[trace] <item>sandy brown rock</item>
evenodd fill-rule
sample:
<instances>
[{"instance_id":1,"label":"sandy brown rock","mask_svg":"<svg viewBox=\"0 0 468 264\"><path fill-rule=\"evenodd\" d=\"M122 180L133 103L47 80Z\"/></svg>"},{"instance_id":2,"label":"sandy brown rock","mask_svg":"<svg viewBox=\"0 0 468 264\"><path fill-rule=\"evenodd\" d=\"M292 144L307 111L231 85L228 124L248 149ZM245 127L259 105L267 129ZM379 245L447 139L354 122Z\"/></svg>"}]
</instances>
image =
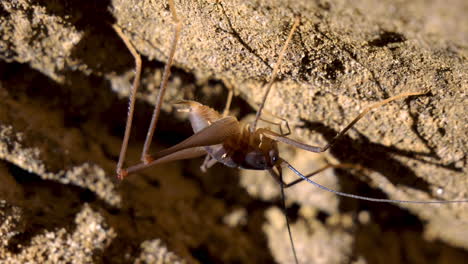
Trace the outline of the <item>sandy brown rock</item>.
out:
<instances>
[{"instance_id":1,"label":"sandy brown rock","mask_svg":"<svg viewBox=\"0 0 468 264\"><path fill-rule=\"evenodd\" d=\"M114 177L114 168L120 146L133 68L131 55L109 25L117 22L144 59L143 81L138 94L137 111L127 164L137 162L174 29L166 1L38 1L20 0L0 2L0 178L1 261L63 261L73 258L88 262L190 262L291 263L292 257L283 217L279 212L279 188L265 173L228 170L218 165L205 175L198 170L200 160L170 164L147 170L119 184ZM166 101L183 98L194 99L222 110L226 93L226 80L234 86L238 95L232 110L241 117L253 111L262 100L262 85L267 81L295 16L301 15L301 23L286 54L280 73L266 106L267 110L288 120L293 129L293 138L322 146L369 104L406 91L429 90L428 94L392 103L365 117L328 153L320 155L285 148L282 156L306 174L327 162L360 164L366 171L328 171L316 178L320 183L338 190L369 196L404 200L467 199L468 182L466 164L468 119L466 115L468 22L466 1L414 1L410 3L389 1L176 1L177 10L184 24ZM420 263L462 263L467 254L468 213L466 204L438 205L382 205L342 199L303 183L286 192L297 250L301 263ZM156 139L161 146L171 145L190 135L190 128L165 104ZM241 209L246 217L228 225L223 219Z\"/></svg>"}]
</instances>

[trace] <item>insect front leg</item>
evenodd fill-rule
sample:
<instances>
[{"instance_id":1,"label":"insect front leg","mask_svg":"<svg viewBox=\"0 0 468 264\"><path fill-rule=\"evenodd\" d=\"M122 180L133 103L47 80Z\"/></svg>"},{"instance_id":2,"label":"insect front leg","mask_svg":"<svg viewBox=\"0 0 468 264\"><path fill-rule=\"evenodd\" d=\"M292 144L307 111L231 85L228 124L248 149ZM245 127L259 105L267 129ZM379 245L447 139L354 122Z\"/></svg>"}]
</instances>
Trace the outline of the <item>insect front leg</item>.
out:
<instances>
[{"instance_id":1,"label":"insect front leg","mask_svg":"<svg viewBox=\"0 0 468 264\"><path fill-rule=\"evenodd\" d=\"M208 154L207 154L204 160L204 161L200 167L200 170L205 173L206 171L218 162L217 160L213 158Z\"/></svg>"}]
</instances>

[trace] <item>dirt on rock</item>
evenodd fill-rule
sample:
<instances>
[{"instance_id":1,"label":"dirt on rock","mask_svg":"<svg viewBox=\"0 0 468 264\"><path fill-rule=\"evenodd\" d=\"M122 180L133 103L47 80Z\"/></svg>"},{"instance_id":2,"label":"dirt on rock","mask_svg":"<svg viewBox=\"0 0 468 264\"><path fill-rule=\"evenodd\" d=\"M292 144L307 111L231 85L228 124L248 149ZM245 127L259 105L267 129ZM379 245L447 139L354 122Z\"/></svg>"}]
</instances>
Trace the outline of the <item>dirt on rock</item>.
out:
<instances>
[{"instance_id":1,"label":"dirt on rock","mask_svg":"<svg viewBox=\"0 0 468 264\"><path fill-rule=\"evenodd\" d=\"M111 26L117 23L143 58L142 84L137 94L136 112L126 165L138 162L174 31L173 19L167 1L135 0L92 1L13 0L0 3L0 263L41 262L62 263L294 263L281 204L279 186L265 172L230 169L217 164L206 173L200 171L201 160L192 160L153 167L119 182L114 176L123 134L134 66L133 57ZM266 104L266 111L289 121L293 139L322 147L367 106L396 94L411 91L428 91L425 95L415 96L389 104L367 115L326 153L316 154L281 145L281 156L306 174L328 163L353 163L364 170L328 170L313 178L332 189L371 197L404 200L468 200L468 119L466 115L468 82L468 4L464 0L444 1L347 1L331 0L257 1L175 0L175 5L183 26L165 102L154 140L154 150L170 146L191 135L192 131L183 114L174 112L171 103L179 98L195 100L222 111L229 86L234 87L236 95L231 110L240 119L251 120L263 97L263 85L267 82L295 17L300 16L300 24L287 51L277 80ZM286 190L286 202L299 263L463 263L468 256L468 203L435 205L374 203L344 198L322 191L305 182ZM286 171L286 179L291 180L298 176Z\"/></svg>"}]
</instances>

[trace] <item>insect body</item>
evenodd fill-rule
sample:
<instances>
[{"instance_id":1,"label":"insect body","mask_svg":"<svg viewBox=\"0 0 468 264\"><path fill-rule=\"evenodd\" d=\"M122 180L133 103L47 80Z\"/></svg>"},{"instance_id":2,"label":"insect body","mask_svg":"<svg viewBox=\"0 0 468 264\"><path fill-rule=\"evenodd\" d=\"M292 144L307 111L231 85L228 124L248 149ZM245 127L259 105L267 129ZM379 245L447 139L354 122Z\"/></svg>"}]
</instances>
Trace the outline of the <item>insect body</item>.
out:
<instances>
[{"instance_id":1,"label":"insect body","mask_svg":"<svg viewBox=\"0 0 468 264\"><path fill-rule=\"evenodd\" d=\"M238 122L235 118L227 117L227 121L232 122L232 135L226 138L222 144L203 147L208 155L213 159L229 167L246 169L261 170L272 168L278 160L278 151L276 142L268 138L263 136L260 130L251 133L250 128L248 124ZM221 114L211 108L194 101L184 101L179 103L188 107L189 113L189 117L194 133L198 132L223 118Z\"/></svg>"},{"instance_id":2,"label":"insect body","mask_svg":"<svg viewBox=\"0 0 468 264\"><path fill-rule=\"evenodd\" d=\"M128 168L126 172L131 173L136 171L159 163L168 162L168 158L175 160L186 158L187 152L195 156L199 156L206 154L207 158L202 166L203 169L209 168L217 162L221 163L229 167L236 168L256 170L269 170L278 165L280 160L276 141L266 135L266 133L274 133L264 128L260 128L252 132L249 125L238 121L235 117L229 116L224 117L219 113L211 108L194 101L182 101L176 104L184 107L180 111L188 112L190 121L195 135L174 146L159 152L152 157L153 161Z\"/></svg>"}]
</instances>

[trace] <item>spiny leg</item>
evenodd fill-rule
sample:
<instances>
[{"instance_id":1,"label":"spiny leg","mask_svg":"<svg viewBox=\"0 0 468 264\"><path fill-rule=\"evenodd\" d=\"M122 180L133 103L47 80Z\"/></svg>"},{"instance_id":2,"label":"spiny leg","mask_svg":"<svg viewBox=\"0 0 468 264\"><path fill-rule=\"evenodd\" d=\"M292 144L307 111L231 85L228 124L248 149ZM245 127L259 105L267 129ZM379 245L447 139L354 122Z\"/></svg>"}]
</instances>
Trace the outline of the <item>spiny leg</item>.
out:
<instances>
[{"instance_id":1,"label":"spiny leg","mask_svg":"<svg viewBox=\"0 0 468 264\"><path fill-rule=\"evenodd\" d=\"M171 73L170 69L172 65L175 53L177 47L177 43L180 36L180 32L182 27L182 22L178 19L173 1L174 0L168 0L173 19L175 23L175 30L171 44L170 52L168 58L168 60L165 66L161 84L160 83L160 88L156 102L151 121L147 134L142 153L141 158L144 163L149 163L152 159L149 154L149 150L156 126L156 124L159 118L160 110L169 79Z\"/></svg>"},{"instance_id":2,"label":"spiny leg","mask_svg":"<svg viewBox=\"0 0 468 264\"><path fill-rule=\"evenodd\" d=\"M273 71L270 79L266 86L266 90L261 104L256 114L256 116L252 126L251 129L252 132L256 130L256 125L261 115L261 113L264 107L266 100L271 89L272 85L275 80L283 59L286 50L290 42L295 31L298 26L300 21L299 17L296 17L293 25L286 41L284 45L279 54L278 59L273 69Z\"/></svg>"},{"instance_id":3,"label":"spiny leg","mask_svg":"<svg viewBox=\"0 0 468 264\"><path fill-rule=\"evenodd\" d=\"M117 25L113 25L113 28L124 42L126 46L129 50L134 58L136 67L135 74L132 86L131 93L129 100L127 118L124 137L122 142L121 149L118 162L116 168L116 172L119 178L123 178L126 173L125 170L122 170L124 161L125 161L128 144L130 134L132 125L133 116L136 97L136 93L139 86L142 64L140 56L128 39Z\"/></svg>"},{"instance_id":4,"label":"spiny leg","mask_svg":"<svg viewBox=\"0 0 468 264\"><path fill-rule=\"evenodd\" d=\"M283 136L271 131L264 129L259 129L265 136L277 141L278 141L309 151L318 153L325 151L335 144L337 140L341 137L351 128L364 116L370 111L374 109L382 106L393 101L410 96L423 95L427 93L427 91L422 92L410 92L404 93L397 95L376 103L366 108L331 140L328 144L323 147L312 146L289 138Z\"/></svg>"}]
</instances>

